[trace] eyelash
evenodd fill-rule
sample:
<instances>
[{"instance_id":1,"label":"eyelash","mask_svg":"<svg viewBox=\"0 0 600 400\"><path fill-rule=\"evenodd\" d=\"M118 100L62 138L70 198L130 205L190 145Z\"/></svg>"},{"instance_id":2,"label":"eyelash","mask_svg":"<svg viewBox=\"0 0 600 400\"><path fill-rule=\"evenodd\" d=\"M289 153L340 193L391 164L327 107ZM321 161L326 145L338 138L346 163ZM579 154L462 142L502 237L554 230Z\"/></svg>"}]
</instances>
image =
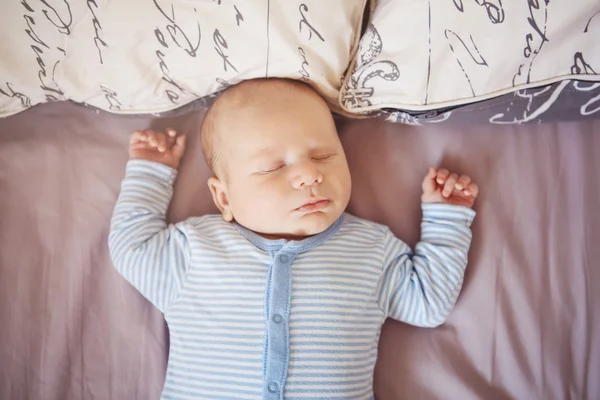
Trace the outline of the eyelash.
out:
<instances>
[{"instance_id":1,"label":"eyelash","mask_svg":"<svg viewBox=\"0 0 600 400\"><path fill-rule=\"evenodd\" d=\"M325 161L330 159L336 154L327 154L325 155L312 157L313 160L318 161Z\"/></svg>"},{"instance_id":2,"label":"eyelash","mask_svg":"<svg viewBox=\"0 0 600 400\"><path fill-rule=\"evenodd\" d=\"M278 171L279 170L285 166L285 164L279 164L279 165L269 168L261 172L261 174L266 174Z\"/></svg>"},{"instance_id":3,"label":"eyelash","mask_svg":"<svg viewBox=\"0 0 600 400\"><path fill-rule=\"evenodd\" d=\"M267 174L275 172L285 167L285 164L279 164L279 165L269 168L265 170L261 171L261 174ZM328 154L321 156L317 156L311 158L315 161L326 161L332 158L332 157L336 155L332 153L333 154Z\"/></svg>"}]
</instances>

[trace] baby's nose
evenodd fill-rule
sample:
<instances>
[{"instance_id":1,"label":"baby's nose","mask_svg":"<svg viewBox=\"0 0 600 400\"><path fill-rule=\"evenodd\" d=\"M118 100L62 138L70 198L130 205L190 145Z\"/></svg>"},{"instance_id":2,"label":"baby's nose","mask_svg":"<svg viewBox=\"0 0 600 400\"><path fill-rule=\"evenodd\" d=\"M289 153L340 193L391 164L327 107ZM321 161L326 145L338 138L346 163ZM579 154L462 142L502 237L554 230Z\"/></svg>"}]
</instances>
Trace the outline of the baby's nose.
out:
<instances>
[{"instance_id":1,"label":"baby's nose","mask_svg":"<svg viewBox=\"0 0 600 400\"><path fill-rule=\"evenodd\" d=\"M323 182L323 176L321 172L314 168L310 167L305 167L298 170L297 174L292 180L292 186L296 189L301 189L306 186L311 186L315 184L319 184Z\"/></svg>"}]
</instances>

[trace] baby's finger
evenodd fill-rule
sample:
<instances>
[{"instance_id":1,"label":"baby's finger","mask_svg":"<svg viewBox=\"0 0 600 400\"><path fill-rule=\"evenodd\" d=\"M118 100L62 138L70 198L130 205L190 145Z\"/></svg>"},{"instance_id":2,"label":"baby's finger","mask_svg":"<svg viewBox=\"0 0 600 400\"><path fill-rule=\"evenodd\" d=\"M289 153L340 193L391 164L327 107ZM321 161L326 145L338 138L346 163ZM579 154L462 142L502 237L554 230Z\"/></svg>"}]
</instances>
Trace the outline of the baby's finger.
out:
<instances>
[{"instance_id":1,"label":"baby's finger","mask_svg":"<svg viewBox=\"0 0 600 400\"><path fill-rule=\"evenodd\" d=\"M479 192L479 188L477 184L472 182L472 183L469 184L468 187L463 190L464 194L468 196L472 196L474 199L478 196Z\"/></svg>"},{"instance_id":2,"label":"baby's finger","mask_svg":"<svg viewBox=\"0 0 600 400\"><path fill-rule=\"evenodd\" d=\"M443 185L446 181L450 173L447 169L440 169L437 173L437 182L439 185Z\"/></svg>"},{"instance_id":3,"label":"baby's finger","mask_svg":"<svg viewBox=\"0 0 600 400\"><path fill-rule=\"evenodd\" d=\"M423 193L431 193L435 191L436 187L436 183L435 179L437 174L437 172L434 167L430 166L427 174L424 179L422 183L422 187Z\"/></svg>"},{"instance_id":4,"label":"baby's finger","mask_svg":"<svg viewBox=\"0 0 600 400\"><path fill-rule=\"evenodd\" d=\"M142 131L135 131L130 137L129 145L130 144L131 145L135 143L142 142L146 141L147 137L147 135Z\"/></svg>"},{"instance_id":5,"label":"baby's finger","mask_svg":"<svg viewBox=\"0 0 600 400\"><path fill-rule=\"evenodd\" d=\"M157 144L156 138L157 134L158 133L152 130L145 130L142 132L143 138L144 136L144 141L149 142L147 143L154 148Z\"/></svg>"},{"instance_id":6,"label":"baby's finger","mask_svg":"<svg viewBox=\"0 0 600 400\"><path fill-rule=\"evenodd\" d=\"M452 173L448 178L445 183L442 191L442 195L447 198L448 197L452 194L455 188L456 183L458 179L458 175L454 173Z\"/></svg>"},{"instance_id":7,"label":"baby's finger","mask_svg":"<svg viewBox=\"0 0 600 400\"><path fill-rule=\"evenodd\" d=\"M471 178L467 175L461 175L456 184L456 189L459 190L463 190L463 189L468 187L468 186L471 182Z\"/></svg>"},{"instance_id":8,"label":"baby's finger","mask_svg":"<svg viewBox=\"0 0 600 400\"><path fill-rule=\"evenodd\" d=\"M150 130L144 132L147 134L149 145L152 147L157 148L160 152L164 152L166 149L166 138L165 134L161 132L157 132Z\"/></svg>"},{"instance_id":9,"label":"baby's finger","mask_svg":"<svg viewBox=\"0 0 600 400\"><path fill-rule=\"evenodd\" d=\"M186 136L183 136L183 135L176 138L176 141L172 148L173 155L174 155L177 160L180 160L183 156L185 152L186 142Z\"/></svg>"},{"instance_id":10,"label":"baby's finger","mask_svg":"<svg viewBox=\"0 0 600 400\"><path fill-rule=\"evenodd\" d=\"M162 152L166 151L167 147L167 136L163 133L161 132L157 134L157 149L161 152Z\"/></svg>"},{"instance_id":11,"label":"baby's finger","mask_svg":"<svg viewBox=\"0 0 600 400\"><path fill-rule=\"evenodd\" d=\"M167 148L171 148L175 143L177 138L177 134L175 130L171 128L167 128L165 131L166 135L166 140Z\"/></svg>"}]
</instances>

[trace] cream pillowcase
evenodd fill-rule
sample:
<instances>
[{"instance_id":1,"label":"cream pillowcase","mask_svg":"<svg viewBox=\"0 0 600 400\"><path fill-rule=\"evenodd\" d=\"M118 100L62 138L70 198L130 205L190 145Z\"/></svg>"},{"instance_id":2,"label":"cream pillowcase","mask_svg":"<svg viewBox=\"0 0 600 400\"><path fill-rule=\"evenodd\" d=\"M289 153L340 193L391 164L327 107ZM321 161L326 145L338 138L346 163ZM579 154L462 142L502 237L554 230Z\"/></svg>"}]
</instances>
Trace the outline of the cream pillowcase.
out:
<instances>
[{"instance_id":1,"label":"cream pillowcase","mask_svg":"<svg viewBox=\"0 0 600 400\"><path fill-rule=\"evenodd\" d=\"M340 102L346 112L366 113L384 108L423 111L471 103L529 87L539 86L566 79L600 81L600 3L596 0L527 0L517 1L495 0L379 0L375 7L368 30L363 36L340 95Z\"/></svg>"},{"instance_id":2,"label":"cream pillowcase","mask_svg":"<svg viewBox=\"0 0 600 400\"><path fill-rule=\"evenodd\" d=\"M338 109L339 89L357 43L366 0L288 0L284 1L268 0L236 1L216 0L193 1L181 0L89 0L85 1L63 0L23 0L4 3L0 20L0 117L13 114L39 103L56 100L71 100L116 113L156 113L174 109L245 79L261 77L288 77L307 81L325 97L334 109Z\"/></svg>"}]
</instances>

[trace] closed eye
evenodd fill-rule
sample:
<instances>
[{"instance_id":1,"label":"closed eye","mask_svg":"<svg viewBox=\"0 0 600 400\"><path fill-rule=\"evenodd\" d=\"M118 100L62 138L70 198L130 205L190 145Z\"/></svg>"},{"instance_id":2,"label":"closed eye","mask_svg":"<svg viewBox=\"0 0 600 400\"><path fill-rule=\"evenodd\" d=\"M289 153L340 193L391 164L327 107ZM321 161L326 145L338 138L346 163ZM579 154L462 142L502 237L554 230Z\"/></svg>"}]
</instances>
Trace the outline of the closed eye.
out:
<instances>
[{"instance_id":1,"label":"closed eye","mask_svg":"<svg viewBox=\"0 0 600 400\"><path fill-rule=\"evenodd\" d=\"M258 174L267 174L275 172L281 169L286 165L284 164L278 164L268 168L258 172L260 173Z\"/></svg>"},{"instance_id":2,"label":"closed eye","mask_svg":"<svg viewBox=\"0 0 600 400\"><path fill-rule=\"evenodd\" d=\"M333 153L328 153L330 154L326 154L317 156L313 156L312 159L316 161L324 161L328 160L332 158L337 154Z\"/></svg>"}]
</instances>

